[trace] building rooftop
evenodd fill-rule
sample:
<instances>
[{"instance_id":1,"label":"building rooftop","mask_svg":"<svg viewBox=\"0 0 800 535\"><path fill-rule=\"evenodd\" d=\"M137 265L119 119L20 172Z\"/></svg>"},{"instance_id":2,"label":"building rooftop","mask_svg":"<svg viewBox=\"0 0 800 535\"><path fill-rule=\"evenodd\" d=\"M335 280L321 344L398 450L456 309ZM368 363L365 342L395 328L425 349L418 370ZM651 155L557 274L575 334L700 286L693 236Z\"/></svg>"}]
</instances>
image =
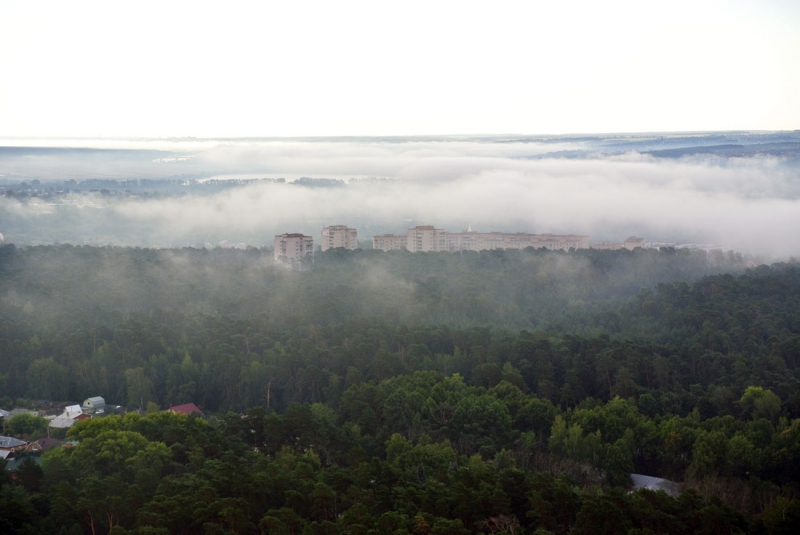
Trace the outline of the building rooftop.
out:
<instances>
[{"instance_id":1,"label":"building rooftop","mask_svg":"<svg viewBox=\"0 0 800 535\"><path fill-rule=\"evenodd\" d=\"M70 405L66 407L61 415L62 416L73 418L83 413L80 405Z\"/></svg>"},{"instance_id":2,"label":"building rooftop","mask_svg":"<svg viewBox=\"0 0 800 535\"><path fill-rule=\"evenodd\" d=\"M31 414L38 415L38 412L36 411L24 408L15 408L9 412L9 419L21 414Z\"/></svg>"},{"instance_id":3,"label":"building rooftop","mask_svg":"<svg viewBox=\"0 0 800 535\"><path fill-rule=\"evenodd\" d=\"M633 489L636 490L644 488L650 490L656 491L661 490L665 491L669 496L677 496L680 492L681 488L680 484L665 479L639 474L630 474L633 484Z\"/></svg>"},{"instance_id":4,"label":"building rooftop","mask_svg":"<svg viewBox=\"0 0 800 535\"><path fill-rule=\"evenodd\" d=\"M77 420L69 417L64 416L60 416L55 418L49 423L49 427L56 428L68 428L75 424Z\"/></svg>"},{"instance_id":5,"label":"building rooftop","mask_svg":"<svg viewBox=\"0 0 800 535\"><path fill-rule=\"evenodd\" d=\"M204 413L193 403L188 403L177 406L170 406L169 411L174 413L188 415L194 413L201 415Z\"/></svg>"},{"instance_id":6,"label":"building rooftop","mask_svg":"<svg viewBox=\"0 0 800 535\"><path fill-rule=\"evenodd\" d=\"M22 463L26 462L26 459L29 459L37 465L41 465L42 461L39 455L28 455L21 457L15 458L9 461L6 465L6 470L11 471L17 471Z\"/></svg>"},{"instance_id":7,"label":"building rooftop","mask_svg":"<svg viewBox=\"0 0 800 535\"><path fill-rule=\"evenodd\" d=\"M286 233L284 234L274 236L277 238L282 238L280 237L287 238L313 238L310 236L305 236L304 234L300 233Z\"/></svg>"},{"instance_id":8,"label":"building rooftop","mask_svg":"<svg viewBox=\"0 0 800 535\"><path fill-rule=\"evenodd\" d=\"M21 446L23 446L27 443L14 437L0 436L0 448L15 448Z\"/></svg>"},{"instance_id":9,"label":"building rooftop","mask_svg":"<svg viewBox=\"0 0 800 535\"><path fill-rule=\"evenodd\" d=\"M35 442L41 447L42 451L46 451L54 447L61 446L63 441L53 438L47 437L40 439Z\"/></svg>"}]
</instances>

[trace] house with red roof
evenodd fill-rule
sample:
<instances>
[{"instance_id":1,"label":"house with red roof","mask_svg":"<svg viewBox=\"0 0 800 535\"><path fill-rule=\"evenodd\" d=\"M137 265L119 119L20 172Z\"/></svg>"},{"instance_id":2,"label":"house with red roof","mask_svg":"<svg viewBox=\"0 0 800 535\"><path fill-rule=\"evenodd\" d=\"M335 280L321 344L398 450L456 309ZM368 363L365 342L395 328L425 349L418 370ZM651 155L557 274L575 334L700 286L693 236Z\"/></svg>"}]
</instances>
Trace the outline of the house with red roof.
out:
<instances>
[{"instance_id":1,"label":"house with red roof","mask_svg":"<svg viewBox=\"0 0 800 535\"><path fill-rule=\"evenodd\" d=\"M193 413L203 416L203 412L193 403L189 403L176 406L170 406L169 411L170 412L178 414L182 414L187 416Z\"/></svg>"}]
</instances>

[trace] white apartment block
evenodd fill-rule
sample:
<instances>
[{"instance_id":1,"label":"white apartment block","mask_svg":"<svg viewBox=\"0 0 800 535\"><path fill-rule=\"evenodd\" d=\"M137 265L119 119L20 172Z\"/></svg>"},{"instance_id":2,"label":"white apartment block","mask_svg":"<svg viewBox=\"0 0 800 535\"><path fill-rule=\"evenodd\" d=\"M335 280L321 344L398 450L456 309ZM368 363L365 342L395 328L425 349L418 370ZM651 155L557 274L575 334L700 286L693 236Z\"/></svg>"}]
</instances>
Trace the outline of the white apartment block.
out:
<instances>
[{"instance_id":1,"label":"white apartment block","mask_svg":"<svg viewBox=\"0 0 800 535\"><path fill-rule=\"evenodd\" d=\"M631 236L622 243L616 242L606 241L596 244L592 244L590 248L604 250L619 250L624 248L629 250L633 250L637 248L643 248L645 245L645 239Z\"/></svg>"},{"instance_id":2,"label":"white apartment block","mask_svg":"<svg viewBox=\"0 0 800 535\"><path fill-rule=\"evenodd\" d=\"M407 231L407 243L406 248L412 252L425 252L446 251L446 237L447 233L441 229L437 229L429 225L424 226L418 226Z\"/></svg>"},{"instance_id":3,"label":"white apartment block","mask_svg":"<svg viewBox=\"0 0 800 535\"><path fill-rule=\"evenodd\" d=\"M379 249L384 251L399 250L403 250L407 248L407 235L401 235L397 236L393 234L386 234L388 235L374 236L373 239L373 249Z\"/></svg>"},{"instance_id":4,"label":"white apartment block","mask_svg":"<svg viewBox=\"0 0 800 535\"><path fill-rule=\"evenodd\" d=\"M590 248L589 237L581 235L563 235L491 232L483 233L469 230L458 233L449 233L441 229L437 229L432 226L419 226L409 229L406 236L396 236L392 234L373 237L373 248L386 251L406 249L412 252L445 251L455 252L464 250L473 251L500 249L524 249L528 247L562 250Z\"/></svg>"},{"instance_id":5,"label":"white apartment block","mask_svg":"<svg viewBox=\"0 0 800 535\"><path fill-rule=\"evenodd\" d=\"M447 233L446 238L446 250L455 252L465 250L477 251L499 249L524 249L528 247L556 250L581 249L589 247L589 237L580 235L531 234L523 233L507 233L495 232L483 233L472 231L466 231L459 233Z\"/></svg>"},{"instance_id":6,"label":"white apartment block","mask_svg":"<svg viewBox=\"0 0 800 535\"><path fill-rule=\"evenodd\" d=\"M275 236L274 243L274 259L276 263L281 263L289 265L294 265L303 258L309 256L313 257L314 246L313 241L313 237L304 235L299 233L288 233Z\"/></svg>"},{"instance_id":7,"label":"white apartment block","mask_svg":"<svg viewBox=\"0 0 800 535\"><path fill-rule=\"evenodd\" d=\"M591 247L592 249L605 250L618 250L623 248L623 244L618 242L606 241L601 241L603 242L592 244Z\"/></svg>"},{"instance_id":8,"label":"white apartment block","mask_svg":"<svg viewBox=\"0 0 800 535\"><path fill-rule=\"evenodd\" d=\"M645 244L645 239L632 236L625 240L624 244L623 244L626 249L633 250L636 248L644 248Z\"/></svg>"},{"instance_id":9,"label":"white apartment block","mask_svg":"<svg viewBox=\"0 0 800 535\"><path fill-rule=\"evenodd\" d=\"M332 226L324 227L322 231L321 251L325 251L334 248L343 248L353 250L358 249L357 230L353 228L349 228L345 225L334 225Z\"/></svg>"}]
</instances>

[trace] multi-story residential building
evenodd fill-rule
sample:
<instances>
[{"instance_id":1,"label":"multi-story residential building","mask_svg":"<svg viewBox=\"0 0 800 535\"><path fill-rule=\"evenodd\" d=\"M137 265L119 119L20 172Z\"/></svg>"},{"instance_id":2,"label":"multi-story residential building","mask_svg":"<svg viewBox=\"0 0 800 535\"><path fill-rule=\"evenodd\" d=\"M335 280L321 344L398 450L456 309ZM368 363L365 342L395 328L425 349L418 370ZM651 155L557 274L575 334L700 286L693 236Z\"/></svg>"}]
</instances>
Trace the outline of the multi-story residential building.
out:
<instances>
[{"instance_id":1,"label":"multi-story residential building","mask_svg":"<svg viewBox=\"0 0 800 535\"><path fill-rule=\"evenodd\" d=\"M325 251L332 248L343 248L353 250L358 249L357 230L353 228L349 228L345 225L334 225L332 226L324 227L322 231L321 251Z\"/></svg>"},{"instance_id":2,"label":"multi-story residential building","mask_svg":"<svg viewBox=\"0 0 800 535\"><path fill-rule=\"evenodd\" d=\"M645 245L645 239L632 236L625 240L624 244L623 244L626 249L632 250L636 248L643 248Z\"/></svg>"},{"instance_id":3,"label":"multi-story residential building","mask_svg":"<svg viewBox=\"0 0 800 535\"><path fill-rule=\"evenodd\" d=\"M623 244L618 242L606 241L601 241L603 242L592 244L591 247L592 249L605 250L618 250L623 248Z\"/></svg>"},{"instance_id":4,"label":"multi-story residential building","mask_svg":"<svg viewBox=\"0 0 800 535\"><path fill-rule=\"evenodd\" d=\"M407 243L406 248L412 252L427 252L446 251L446 232L441 229L437 229L430 225L418 226L407 231Z\"/></svg>"},{"instance_id":5,"label":"multi-story residential building","mask_svg":"<svg viewBox=\"0 0 800 535\"><path fill-rule=\"evenodd\" d=\"M402 235L386 234L388 235L374 236L373 239L373 249L379 249L384 251L399 250L403 250L407 248L407 235Z\"/></svg>"},{"instance_id":6,"label":"multi-story residential building","mask_svg":"<svg viewBox=\"0 0 800 535\"><path fill-rule=\"evenodd\" d=\"M482 233L469 230L459 233L446 233L446 250L453 251L471 250L475 251L499 249L524 249L529 247L558 250L589 248L589 236L574 235L533 234L521 233L506 233L496 232Z\"/></svg>"},{"instance_id":7,"label":"multi-story residential building","mask_svg":"<svg viewBox=\"0 0 800 535\"><path fill-rule=\"evenodd\" d=\"M441 229L437 229L432 226L419 226L409 229L406 236L396 236L392 234L373 237L373 248L386 251L404 249L414 252L439 251L449 251L453 252L466 250L477 251L499 249L524 249L528 247L562 250L589 248L589 237L581 235L562 235L490 232L486 233L476 232L470 229L457 233L449 233Z\"/></svg>"},{"instance_id":8,"label":"multi-story residential building","mask_svg":"<svg viewBox=\"0 0 800 535\"><path fill-rule=\"evenodd\" d=\"M643 248L645 245L645 239L631 236L622 243L616 242L606 241L596 244L592 244L590 248L604 250L619 250L624 248L630 250L637 248Z\"/></svg>"},{"instance_id":9,"label":"multi-story residential building","mask_svg":"<svg viewBox=\"0 0 800 535\"><path fill-rule=\"evenodd\" d=\"M291 266L295 265L302 259L309 256L313 257L314 246L313 241L313 237L304 235L299 233L288 233L275 236L274 243L274 259L276 263L280 263Z\"/></svg>"}]
</instances>

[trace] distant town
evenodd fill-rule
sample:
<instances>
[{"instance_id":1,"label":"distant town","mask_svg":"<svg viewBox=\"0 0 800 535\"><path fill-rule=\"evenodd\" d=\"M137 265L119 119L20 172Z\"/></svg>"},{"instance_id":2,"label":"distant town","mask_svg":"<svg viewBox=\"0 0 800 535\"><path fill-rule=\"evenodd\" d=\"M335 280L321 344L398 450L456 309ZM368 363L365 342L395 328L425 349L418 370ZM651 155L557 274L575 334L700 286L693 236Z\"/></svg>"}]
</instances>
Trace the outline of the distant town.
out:
<instances>
[{"instance_id":1,"label":"distant town","mask_svg":"<svg viewBox=\"0 0 800 535\"><path fill-rule=\"evenodd\" d=\"M604 241L590 245L589 236L571 234L567 235L490 232L478 232L469 227L459 232L451 232L428 225L420 225L407 230L405 235L386 234L372 237L372 248L385 251L405 250L411 252L443 252L478 251L501 249L524 249L528 247L556 250L585 249L589 248L611 250L642 248L646 246L645 239L632 236L621 242ZM299 233L285 233L274 237L274 262L294 267L304 259L313 256L315 250L314 237ZM336 248L354 250L358 248L357 229L342 225L324 226L321 234L320 251Z\"/></svg>"}]
</instances>

